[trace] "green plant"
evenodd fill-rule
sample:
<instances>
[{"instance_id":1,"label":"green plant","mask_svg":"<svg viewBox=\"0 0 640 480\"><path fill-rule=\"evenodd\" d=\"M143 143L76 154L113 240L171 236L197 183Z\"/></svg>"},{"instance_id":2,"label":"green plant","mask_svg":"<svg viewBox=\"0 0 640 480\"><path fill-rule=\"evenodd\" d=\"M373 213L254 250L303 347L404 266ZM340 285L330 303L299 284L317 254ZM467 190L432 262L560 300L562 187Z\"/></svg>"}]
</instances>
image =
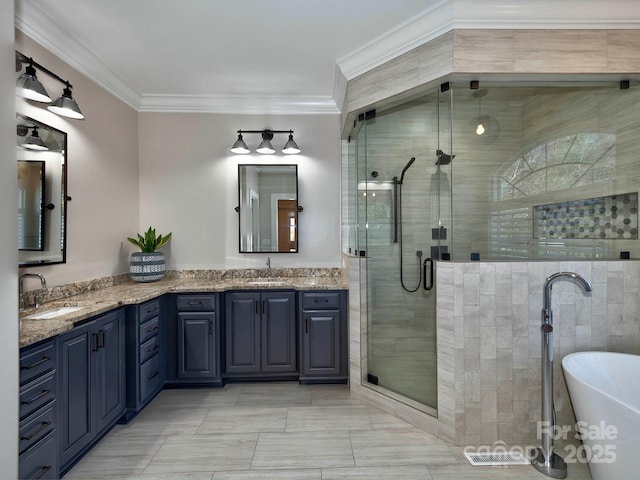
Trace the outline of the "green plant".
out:
<instances>
[{"instance_id":1,"label":"green plant","mask_svg":"<svg viewBox=\"0 0 640 480\"><path fill-rule=\"evenodd\" d=\"M156 235L155 228L150 227L144 234L144 236L137 234L137 239L135 238L127 237L127 240L134 245L140 248L141 252L148 253L154 252L158 249L166 245L170 241L172 233L171 232L165 236L161 235Z\"/></svg>"}]
</instances>

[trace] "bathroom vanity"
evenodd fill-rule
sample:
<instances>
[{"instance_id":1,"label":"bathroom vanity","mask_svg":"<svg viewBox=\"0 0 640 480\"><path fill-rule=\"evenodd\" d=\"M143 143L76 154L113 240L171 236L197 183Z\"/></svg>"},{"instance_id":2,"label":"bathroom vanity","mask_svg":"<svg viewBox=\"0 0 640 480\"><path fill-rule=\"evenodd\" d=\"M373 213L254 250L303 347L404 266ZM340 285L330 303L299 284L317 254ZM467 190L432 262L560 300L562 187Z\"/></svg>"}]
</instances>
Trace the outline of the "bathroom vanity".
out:
<instances>
[{"instance_id":1,"label":"bathroom vanity","mask_svg":"<svg viewBox=\"0 0 640 480\"><path fill-rule=\"evenodd\" d=\"M57 478L69 469L117 423L132 420L164 387L223 387L227 381L291 380L303 383L346 383L348 378L347 331L347 294L341 279L296 277L280 281L272 288L246 278L219 280L169 279L151 284L124 283L73 297L51 304L50 309L61 313L53 318L27 319L31 312L26 312L21 318L20 478ZM74 311L61 310L61 303L76 306ZM42 309L46 318L46 303Z\"/></svg>"}]
</instances>

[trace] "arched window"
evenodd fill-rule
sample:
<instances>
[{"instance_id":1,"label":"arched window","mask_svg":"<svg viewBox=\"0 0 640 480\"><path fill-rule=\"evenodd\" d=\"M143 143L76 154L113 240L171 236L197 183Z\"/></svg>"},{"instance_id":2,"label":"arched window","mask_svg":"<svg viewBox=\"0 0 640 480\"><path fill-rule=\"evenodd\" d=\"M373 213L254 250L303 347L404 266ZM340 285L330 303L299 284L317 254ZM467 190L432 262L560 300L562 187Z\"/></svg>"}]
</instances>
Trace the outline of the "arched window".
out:
<instances>
[{"instance_id":1,"label":"arched window","mask_svg":"<svg viewBox=\"0 0 640 480\"><path fill-rule=\"evenodd\" d=\"M599 133L580 133L575 135L566 136L538 145L506 166L497 176L496 201L500 201L514 199L591 184L615 178L616 146L616 138L615 134Z\"/></svg>"}]
</instances>

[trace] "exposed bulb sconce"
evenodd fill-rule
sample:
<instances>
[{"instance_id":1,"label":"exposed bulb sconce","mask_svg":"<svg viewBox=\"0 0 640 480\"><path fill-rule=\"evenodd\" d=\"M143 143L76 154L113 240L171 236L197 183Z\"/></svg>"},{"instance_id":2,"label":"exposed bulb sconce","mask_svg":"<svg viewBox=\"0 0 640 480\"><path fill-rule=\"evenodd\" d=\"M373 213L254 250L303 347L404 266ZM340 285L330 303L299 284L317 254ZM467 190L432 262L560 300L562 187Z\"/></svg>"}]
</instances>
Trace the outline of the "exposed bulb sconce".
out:
<instances>
[{"instance_id":1,"label":"exposed bulb sconce","mask_svg":"<svg viewBox=\"0 0 640 480\"><path fill-rule=\"evenodd\" d=\"M22 145L26 149L37 151L45 151L49 149L43 140L38 133L38 127L34 125L31 136L28 137Z\"/></svg>"},{"instance_id":2,"label":"exposed bulb sconce","mask_svg":"<svg viewBox=\"0 0 640 480\"><path fill-rule=\"evenodd\" d=\"M289 138L282 151L285 154L296 154L300 153L300 150L293 138L293 130L274 130L266 129L264 130L237 130L238 138L231 148L231 152L238 154L249 154L250 150L244 141L243 134L260 134L263 139L256 150L257 153L264 154L272 154L276 152L271 143L274 134L289 134Z\"/></svg>"},{"instance_id":3,"label":"exposed bulb sconce","mask_svg":"<svg viewBox=\"0 0 640 480\"><path fill-rule=\"evenodd\" d=\"M486 130L485 124L484 126L485 120L482 115L481 106L481 98L487 94L487 90L483 89L484 90L477 90L473 92L473 97L478 99L478 115L476 121L476 127L475 131L476 135L483 135Z\"/></svg>"},{"instance_id":4,"label":"exposed bulb sconce","mask_svg":"<svg viewBox=\"0 0 640 480\"><path fill-rule=\"evenodd\" d=\"M43 86L37 78L36 73L36 68L51 77L65 85L61 96L46 108L52 112L65 117L76 119L83 119L85 118L71 92L72 86L68 81L63 79L59 76L20 52L16 51L16 72L20 71L24 63L28 63L24 73L20 75L16 82L17 94L30 100L45 103L51 103L52 99L48 94Z\"/></svg>"}]
</instances>

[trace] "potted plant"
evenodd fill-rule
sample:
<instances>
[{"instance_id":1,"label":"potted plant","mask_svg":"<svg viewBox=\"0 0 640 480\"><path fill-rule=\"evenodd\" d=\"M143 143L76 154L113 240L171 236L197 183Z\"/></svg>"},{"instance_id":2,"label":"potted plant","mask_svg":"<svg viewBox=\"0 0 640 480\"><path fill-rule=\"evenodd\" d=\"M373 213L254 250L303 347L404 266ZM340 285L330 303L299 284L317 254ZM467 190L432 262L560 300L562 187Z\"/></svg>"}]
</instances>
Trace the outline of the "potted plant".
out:
<instances>
[{"instance_id":1,"label":"potted plant","mask_svg":"<svg viewBox=\"0 0 640 480\"><path fill-rule=\"evenodd\" d=\"M170 240L172 234L162 235L157 235L154 228L150 227L143 235L137 233L137 238L127 237L127 241L140 248L141 251L132 253L130 263L130 276L132 280L139 282L151 282L160 280L164 277L166 270L165 258L163 252L155 251L167 244Z\"/></svg>"}]
</instances>

